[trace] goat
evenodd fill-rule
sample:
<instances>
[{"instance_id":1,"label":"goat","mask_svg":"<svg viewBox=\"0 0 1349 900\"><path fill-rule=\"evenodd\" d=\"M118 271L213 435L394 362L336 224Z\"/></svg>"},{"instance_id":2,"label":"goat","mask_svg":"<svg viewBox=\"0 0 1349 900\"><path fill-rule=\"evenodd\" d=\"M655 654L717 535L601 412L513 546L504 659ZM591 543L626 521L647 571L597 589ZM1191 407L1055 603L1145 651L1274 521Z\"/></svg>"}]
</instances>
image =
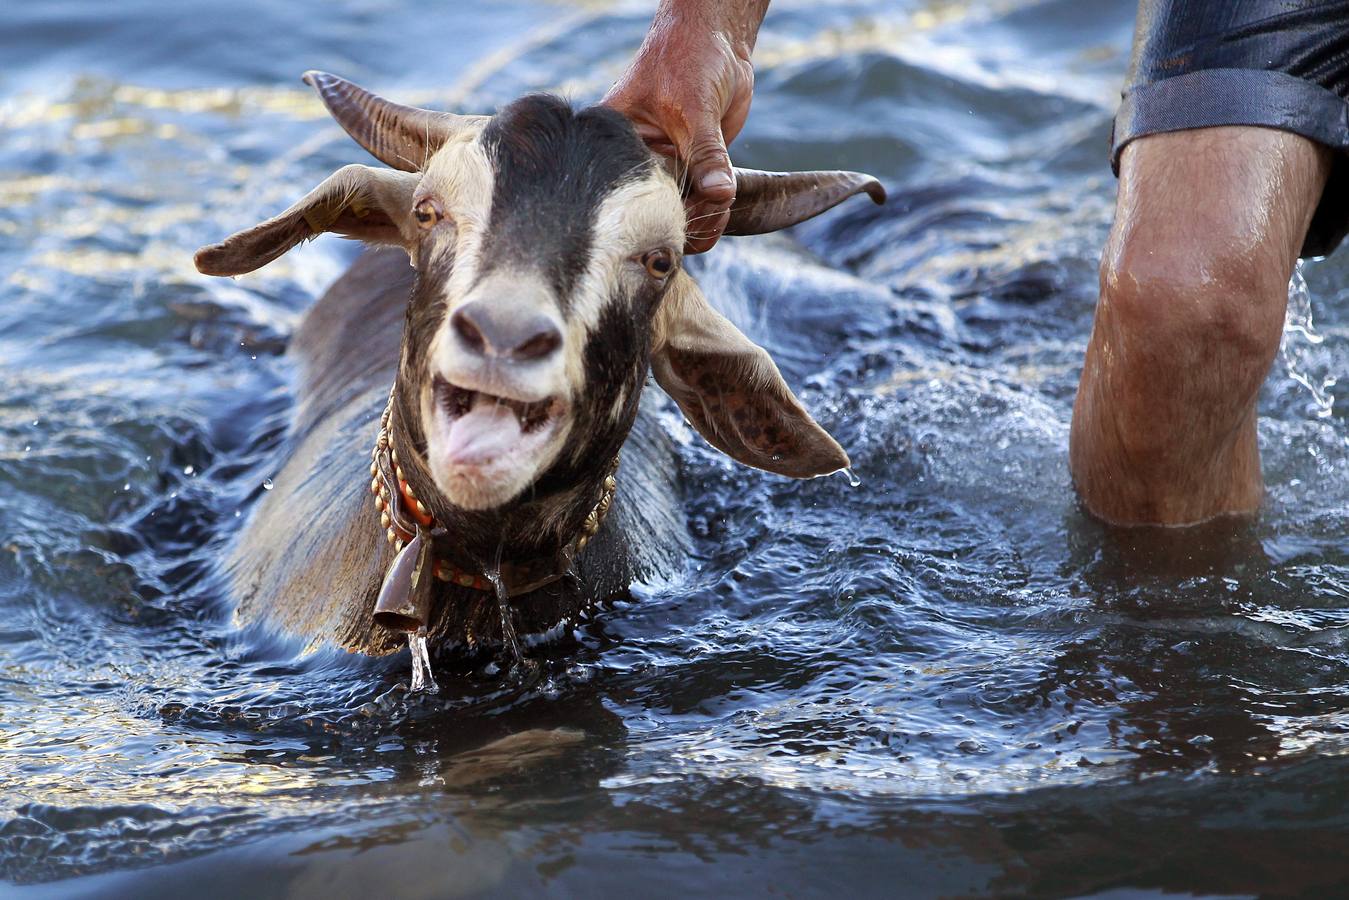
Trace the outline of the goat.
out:
<instances>
[{"instance_id":1,"label":"goat","mask_svg":"<svg viewBox=\"0 0 1349 900\"><path fill-rule=\"evenodd\" d=\"M368 251L307 311L287 351L299 362L294 426L288 438L288 459L231 549L226 567L241 621L262 620L302 638L376 656L399 649L401 632L417 632L438 646L491 647L568 622L589 605L677 567L689 541L675 492L672 445L642 393L649 372L708 443L744 464L798 479L832 473L849 465L848 455L806 412L769 357L708 303L682 266L686 224L680 184L621 114L603 107L577 109L550 94L527 95L488 118L401 107L333 75L310 71L304 76L348 135L389 168L345 165L284 213L196 252L195 265L205 275L235 275L253 271L326 231L387 248ZM764 234L812 217L862 191L881 204L885 193L875 178L847 171L780 174L737 169L738 193L725 234Z\"/></svg>"}]
</instances>

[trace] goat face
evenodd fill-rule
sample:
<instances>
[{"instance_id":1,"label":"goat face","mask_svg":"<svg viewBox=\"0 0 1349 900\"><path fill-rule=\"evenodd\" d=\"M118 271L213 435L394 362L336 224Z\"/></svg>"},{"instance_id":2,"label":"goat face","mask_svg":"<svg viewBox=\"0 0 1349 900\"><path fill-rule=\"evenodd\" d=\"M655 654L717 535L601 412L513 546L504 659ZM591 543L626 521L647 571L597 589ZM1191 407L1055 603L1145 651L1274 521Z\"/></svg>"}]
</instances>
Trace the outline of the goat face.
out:
<instances>
[{"instance_id":1,"label":"goat face","mask_svg":"<svg viewBox=\"0 0 1349 900\"><path fill-rule=\"evenodd\" d=\"M488 509L509 502L531 486L546 488L571 484L613 458L632 423L649 363L653 317L676 271L684 238L684 215L679 191L620 114L599 107L576 112L557 98L533 95L506 107L474 139L444 144L426 166L411 198L420 233L415 253L419 272L410 311L401 381L416 391L430 472L444 497L464 509Z\"/></svg>"},{"instance_id":2,"label":"goat face","mask_svg":"<svg viewBox=\"0 0 1349 900\"><path fill-rule=\"evenodd\" d=\"M338 121L359 143L394 170L347 165L278 217L197 252L197 267L205 273L231 275L259 268L301 241L325 231L405 248L418 272L408 311L398 389L419 420L407 424L436 485L451 505L471 510L499 508L528 493L546 494L594 482L617 452L634 419L648 368L709 443L747 464L797 478L825 474L848 465L847 456L800 405L766 354L709 305L681 267L685 217L679 187L618 113L599 107L576 111L559 99L538 94L516 101L490 120L401 107L331 75L306 74ZM885 196L874 178L847 172L776 174L737 170L738 193L726 234L762 233L795 224L863 190L879 203Z\"/></svg>"}]
</instances>

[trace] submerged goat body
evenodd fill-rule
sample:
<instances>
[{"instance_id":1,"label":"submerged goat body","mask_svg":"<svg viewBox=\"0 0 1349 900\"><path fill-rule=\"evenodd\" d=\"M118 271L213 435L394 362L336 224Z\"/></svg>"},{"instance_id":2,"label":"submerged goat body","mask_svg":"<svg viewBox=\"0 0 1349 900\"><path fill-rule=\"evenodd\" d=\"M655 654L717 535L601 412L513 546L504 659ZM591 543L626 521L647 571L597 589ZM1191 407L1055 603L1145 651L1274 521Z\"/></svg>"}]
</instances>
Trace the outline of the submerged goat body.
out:
<instances>
[{"instance_id":1,"label":"submerged goat body","mask_svg":"<svg viewBox=\"0 0 1349 900\"><path fill-rule=\"evenodd\" d=\"M366 254L309 310L289 349L299 364L296 419L284 467L233 549L229 567L243 619L263 618L299 636L369 654L397 650L402 640L375 625L373 604L394 552L382 538L410 539L388 522L389 503L402 503L439 562L457 573L547 572L511 601L519 632L544 632L576 615L586 605L678 567L687 539L675 485L672 449L642 396L649 371L709 443L748 465L799 478L845 468L848 457L800 405L767 355L710 306L681 267L685 216L678 186L621 115L600 107L578 110L546 94L522 98L492 117L464 117L397 106L331 75L307 74L341 125L390 169L347 165L283 214L197 253L199 270L225 276L253 270L324 230L395 248ZM786 176L739 171L740 192L727 233L760 233L808 218L860 191L884 198L876 181L854 173L808 173ZM497 642L502 628L495 596L450 580L434 583L428 631L433 644ZM371 449L386 405L398 477L371 503ZM617 489L610 508L605 484L618 463Z\"/></svg>"}]
</instances>

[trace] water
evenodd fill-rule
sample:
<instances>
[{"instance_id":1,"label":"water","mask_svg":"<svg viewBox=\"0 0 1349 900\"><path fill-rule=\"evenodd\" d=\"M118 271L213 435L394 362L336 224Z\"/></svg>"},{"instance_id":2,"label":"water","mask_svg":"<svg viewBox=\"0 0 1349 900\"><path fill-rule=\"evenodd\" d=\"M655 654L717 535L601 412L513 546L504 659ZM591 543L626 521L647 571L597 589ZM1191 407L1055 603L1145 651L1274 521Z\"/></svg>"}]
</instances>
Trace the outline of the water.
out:
<instances>
[{"instance_id":1,"label":"water","mask_svg":"<svg viewBox=\"0 0 1349 900\"><path fill-rule=\"evenodd\" d=\"M407 693L411 656L361 661L235 625L212 563L276 476L293 375L282 353L301 311L351 260L354 247L320 240L237 282L196 276L190 251L281 208L343 163L364 161L297 80L311 66L344 74L401 99L481 112L534 87L596 97L641 37L650 4L429 4L360 0L324 4L72 3L6 5L0 13L0 803L0 892L21 897L194 896L447 896L551 890L576 894L741 894L1082 895L1118 891L1328 895L1349 880L1349 425L1331 380L1349 366L1349 256L1304 265L1315 330L1296 295L1287 342L1262 398L1259 426L1270 498L1259 522L1176 535L1109 532L1078 511L1066 473L1067 427L1115 186L1103 159L1133 16L1127 2L1000 0L776 3L760 45L758 95L737 159L759 168L854 167L884 178L893 200L880 210L858 202L780 237L729 241L697 266L703 288L770 349L805 401L850 452L861 488L833 478L796 483L739 469L690 439L679 456L696 558L671 582L642 586L551 646L530 648L531 678L437 662L438 694Z\"/></svg>"},{"instance_id":2,"label":"water","mask_svg":"<svg viewBox=\"0 0 1349 900\"><path fill-rule=\"evenodd\" d=\"M1310 292L1299 262L1290 282L1285 328L1280 348L1280 356L1288 377L1304 387L1310 394L1310 411L1320 418L1327 418L1333 415L1334 399L1333 389L1337 383L1333 356L1317 353L1325 339L1314 327Z\"/></svg>"},{"instance_id":3,"label":"water","mask_svg":"<svg viewBox=\"0 0 1349 900\"><path fill-rule=\"evenodd\" d=\"M425 628L421 628L414 632L408 632L407 637L412 670L409 691L416 692L439 693L439 686L434 677Z\"/></svg>"},{"instance_id":4,"label":"water","mask_svg":"<svg viewBox=\"0 0 1349 900\"><path fill-rule=\"evenodd\" d=\"M498 568L488 568L483 574L493 586L500 617L504 661L507 665L505 671L512 677L521 673L527 663L517 632L511 607L509 601L509 592Z\"/></svg>"}]
</instances>

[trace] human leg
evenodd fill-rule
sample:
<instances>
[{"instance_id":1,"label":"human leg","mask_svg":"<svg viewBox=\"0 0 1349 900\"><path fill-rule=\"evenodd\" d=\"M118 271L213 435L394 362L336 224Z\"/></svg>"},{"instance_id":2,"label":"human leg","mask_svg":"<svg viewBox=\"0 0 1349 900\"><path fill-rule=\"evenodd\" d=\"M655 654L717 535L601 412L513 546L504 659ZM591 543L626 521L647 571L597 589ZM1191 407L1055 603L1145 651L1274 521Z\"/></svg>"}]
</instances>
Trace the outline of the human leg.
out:
<instances>
[{"instance_id":1,"label":"human leg","mask_svg":"<svg viewBox=\"0 0 1349 900\"><path fill-rule=\"evenodd\" d=\"M1087 509L1104 520L1124 524L1189 524L1225 514L1251 512L1259 506L1263 490L1256 439L1255 401L1279 344L1290 275L1331 169L1332 155L1320 144L1288 132L1252 127L1218 127L1154 134L1136 139L1123 149L1115 223L1102 258L1100 300L1074 408L1069 457L1074 481Z\"/></svg>"}]
</instances>

